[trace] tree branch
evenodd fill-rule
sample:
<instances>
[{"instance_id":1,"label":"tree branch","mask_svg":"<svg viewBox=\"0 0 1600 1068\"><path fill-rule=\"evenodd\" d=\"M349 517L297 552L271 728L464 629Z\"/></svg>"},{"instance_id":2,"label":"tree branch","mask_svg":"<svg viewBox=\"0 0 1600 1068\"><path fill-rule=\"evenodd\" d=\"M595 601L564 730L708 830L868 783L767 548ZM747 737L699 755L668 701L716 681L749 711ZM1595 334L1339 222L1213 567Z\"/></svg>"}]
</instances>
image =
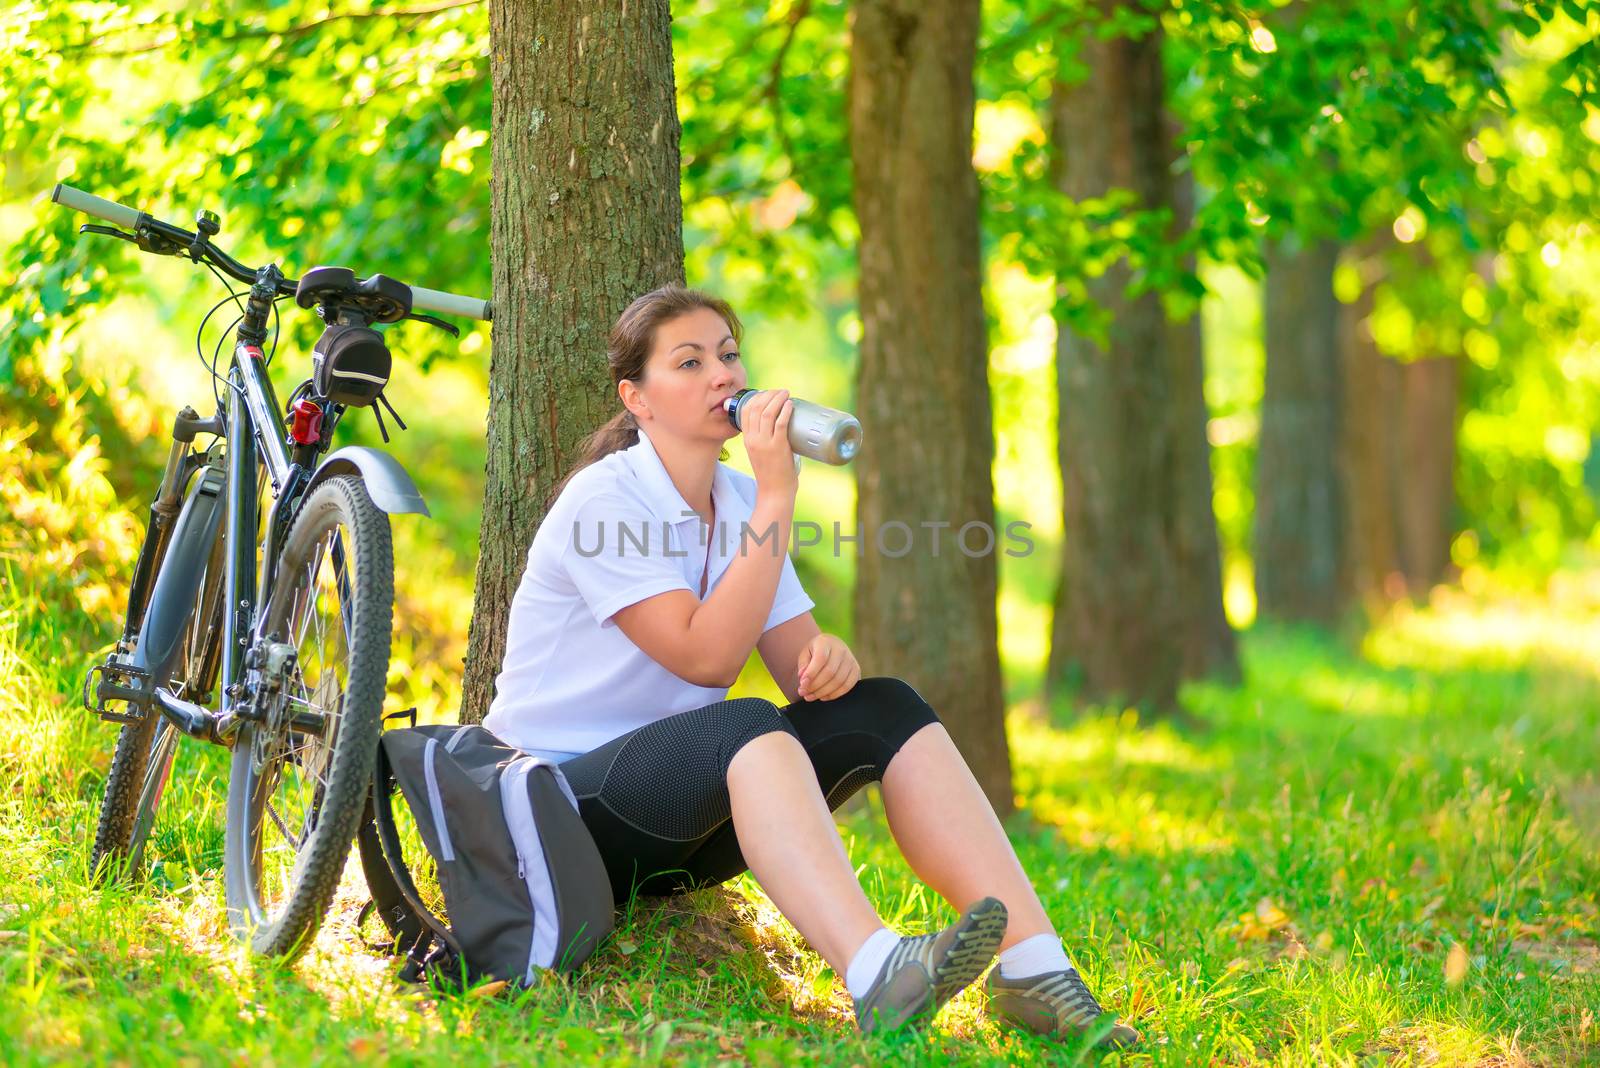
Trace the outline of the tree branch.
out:
<instances>
[{"instance_id":1,"label":"tree branch","mask_svg":"<svg viewBox=\"0 0 1600 1068\"><path fill-rule=\"evenodd\" d=\"M381 9L365 12L339 12L317 19L279 29L263 26L246 28L231 34L216 35L208 38L208 42L226 42L274 36L295 37L306 35L335 22L347 20L367 20L383 18L423 18L453 10L480 5L484 0L453 0L430 7ZM98 57L126 56L161 51L174 45L183 36L176 31L168 38L132 47L100 50L97 46L104 42L108 35L77 44L64 46L63 53L89 52Z\"/></svg>"},{"instance_id":2,"label":"tree branch","mask_svg":"<svg viewBox=\"0 0 1600 1068\"><path fill-rule=\"evenodd\" d=\"M775 130L780 146L792 165L795 158L794 146L784 124L782 110L782 87L783 71L786 55L794 40L799 26L810 11L812 0L801 0L792 7L787 16L788 26L772 62L767 83L763 94L768 102Z\"/></svg>"}]
</instances>

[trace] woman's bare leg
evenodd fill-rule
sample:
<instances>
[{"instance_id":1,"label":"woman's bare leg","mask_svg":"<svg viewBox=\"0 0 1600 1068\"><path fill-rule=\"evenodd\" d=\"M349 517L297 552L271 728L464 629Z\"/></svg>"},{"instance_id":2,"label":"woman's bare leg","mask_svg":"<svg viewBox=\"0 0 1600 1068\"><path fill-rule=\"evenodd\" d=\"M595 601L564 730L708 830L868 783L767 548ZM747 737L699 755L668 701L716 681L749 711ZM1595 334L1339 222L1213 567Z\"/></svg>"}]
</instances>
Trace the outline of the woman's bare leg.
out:
<instances>
[{"instance_id":1,"label":"woman's bare leg","mask_svg":"<svg viewBox=\"0 0 1600 1068\"><path fill-rule=\"evenodd\" d=\"M789 733L772 732L745 744L729 765L728 784L735 830L742 854L755 878L777 907L840 976L844 975L855 953L872 933L884 925L860 887L820 788L812 765L801 743Z\"/></svg>"},{"instance_id":2,"label":"woman's bare leg","mask_svg":"<svg viewBox=\"0 0 1600 1068\"><path fill-rule=\"evenodd\" d=\"M1037 934L1056 934L990 803L943 726L934 722L916 732L891 760L881 783L888 824L908 862L917 875L958 910L989 894L1000 899L1007 907L1009 920L1002 950Z\"/></svg>"}]
</instances>

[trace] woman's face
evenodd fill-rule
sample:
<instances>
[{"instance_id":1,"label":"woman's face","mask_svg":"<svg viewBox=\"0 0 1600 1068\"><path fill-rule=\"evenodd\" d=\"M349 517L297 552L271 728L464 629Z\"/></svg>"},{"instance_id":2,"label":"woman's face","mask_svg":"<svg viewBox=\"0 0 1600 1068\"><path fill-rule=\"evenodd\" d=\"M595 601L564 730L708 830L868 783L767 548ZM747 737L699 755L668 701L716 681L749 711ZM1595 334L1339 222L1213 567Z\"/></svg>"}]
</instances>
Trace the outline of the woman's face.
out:
<instances>
[{"instance_id":1,"label":"woman's face","mask_svg":"<svg viewBox=\"0 0 1600 1068\"><path fill-rule=\"evenodd\" d=\"M712 309L697 308L660 324L641 380L621 383L619 389L624 400L650 432L663 431L683 438L725 441L737 434L721 403L746 385L746 374L737 345L725 320Z\"/></svg>"}]
</instances>

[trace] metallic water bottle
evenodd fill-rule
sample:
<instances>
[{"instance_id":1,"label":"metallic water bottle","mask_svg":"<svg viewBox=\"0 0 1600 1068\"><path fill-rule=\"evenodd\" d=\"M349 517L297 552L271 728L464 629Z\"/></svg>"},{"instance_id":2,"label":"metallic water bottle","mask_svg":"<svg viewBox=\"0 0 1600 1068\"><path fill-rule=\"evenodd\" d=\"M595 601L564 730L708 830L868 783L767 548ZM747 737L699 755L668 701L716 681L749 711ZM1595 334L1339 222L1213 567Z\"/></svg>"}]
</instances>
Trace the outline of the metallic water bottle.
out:
<instances>
[{"instance_id":1,"label":"metallic water bottle","mask_svg":"<svg viewBox=\"0 0 1600 1068\"><path fill-rule=\"evenodd\" d=\"M788 437L792 449L796 454L837 466L849 463L857 453L863 434L859 421L851 414L792 397L793 402ZM743 389L725 401L724 406L733 425L740 428L740 413L745 402L757 390Z\"/></svg>"}]
</instances>

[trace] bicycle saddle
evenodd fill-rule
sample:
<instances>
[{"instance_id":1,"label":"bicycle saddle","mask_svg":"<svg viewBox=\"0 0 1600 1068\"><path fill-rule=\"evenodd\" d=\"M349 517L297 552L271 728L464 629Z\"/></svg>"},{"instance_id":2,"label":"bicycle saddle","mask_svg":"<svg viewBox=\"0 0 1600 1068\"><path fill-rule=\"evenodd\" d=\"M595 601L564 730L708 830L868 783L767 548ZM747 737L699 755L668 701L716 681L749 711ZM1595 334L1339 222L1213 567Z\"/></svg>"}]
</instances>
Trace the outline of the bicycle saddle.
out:
<instances>
[{"instance_id":1,"label":"bicycle saddle","mask_svg":"<svg viewBox=\"0 0 1600 1068\"><path fill-rule=\"evenodd\" d=\"M298 283L295 294L296 303L304 309L320 303L328 306L356 308L377 322L388 323L398 321L410 313L412 304L412 292L408 285L378 273L360 281L349 268L333 266L317 266L307 271Z\"/></svg>"}]
</instances>

